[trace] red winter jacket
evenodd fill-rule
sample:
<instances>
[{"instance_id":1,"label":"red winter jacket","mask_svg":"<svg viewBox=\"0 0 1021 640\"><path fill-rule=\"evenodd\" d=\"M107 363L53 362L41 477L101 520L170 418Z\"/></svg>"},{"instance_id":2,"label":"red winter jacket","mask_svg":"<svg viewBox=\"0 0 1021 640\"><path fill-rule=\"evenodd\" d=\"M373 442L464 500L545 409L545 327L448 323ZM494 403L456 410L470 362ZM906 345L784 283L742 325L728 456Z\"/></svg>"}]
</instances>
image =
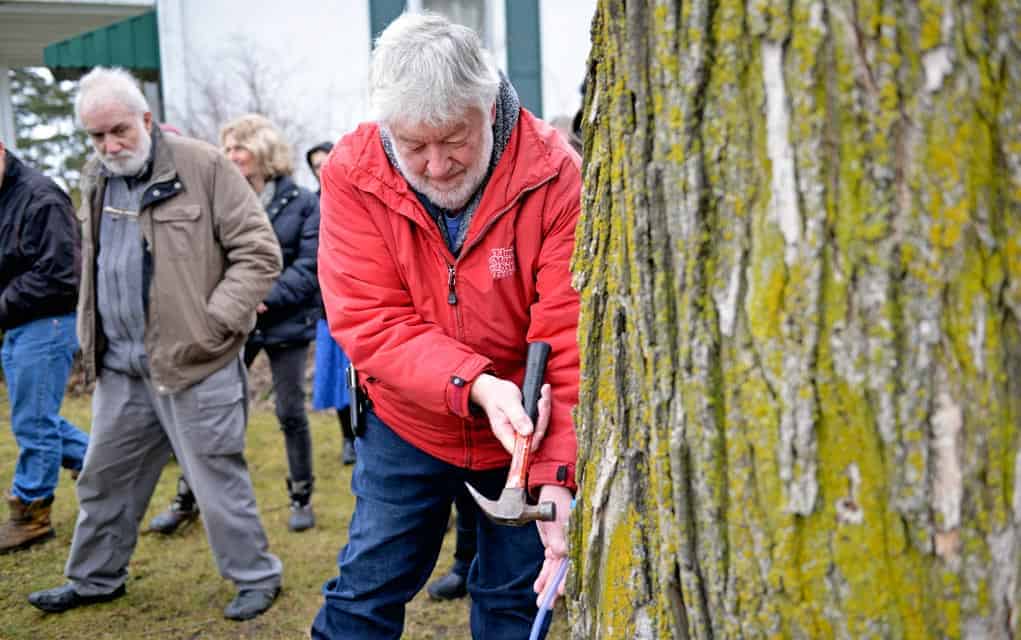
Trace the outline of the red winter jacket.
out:
<instances>
[{"instance_id":1,"label":"red winter jacket","mask_svg":"<svg viewBox=\"0 0 1021 640\"><path fill-rule=\"evenodd\" d=\"M553 347L546 375L554 393L551 420L546 436L532 459L528 487L535 492L541 484L559 484L574 490L577 446L571 413L578 396L577 325L580 299L571 286L569 266L580 207L581 181L578 156L553 129L524 109L475 211L458 259L451 254L437 226L384 153L377 124L364 124L336 144L322 172L319 279L332 334L353 361L379 418L414 447L454 465L477 470L508 466L511 458L492 433L484 413L469 407L470 384L484 371L521 384L528 341L546 341Z\"/></svg>"}]
</instances>

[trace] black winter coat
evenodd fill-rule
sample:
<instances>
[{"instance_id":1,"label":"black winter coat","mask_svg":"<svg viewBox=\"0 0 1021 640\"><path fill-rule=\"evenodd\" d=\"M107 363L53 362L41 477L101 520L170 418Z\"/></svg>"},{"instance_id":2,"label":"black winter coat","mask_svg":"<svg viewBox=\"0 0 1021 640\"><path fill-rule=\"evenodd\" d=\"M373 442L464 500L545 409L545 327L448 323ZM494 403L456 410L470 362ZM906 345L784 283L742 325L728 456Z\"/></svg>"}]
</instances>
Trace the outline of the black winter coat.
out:
<instances>
[{"instance_id":1,"label":"black winter coat","mask_svg":"<svg viewBox=\"0 0 1021 640\"><path fill-rule=\"evenodd\" d=\"M256 326L248 340L250 348L269 345L308 343L315 338L317 321L320 316L320 299L317 275L317 262L319 219L319 199L307 189L297 186L289 176L275 178L275 194L267 212L279 242L283 258L283 269L264 303L268 309L259 315Z\"/></svg>"},{"instance_id":2,"label":"black winter coat","mask_svg":"<svg viewBox=\"0 0 1021 640\"><path fill-rule=\"evenodd\" d=\"M80 235L70 199L52 180L18 160L13 154L5 151L6 165L0 191L0 329L10 329L38 319L67 314L75 311L80 274Z\"/></svg>"}]
</instances>

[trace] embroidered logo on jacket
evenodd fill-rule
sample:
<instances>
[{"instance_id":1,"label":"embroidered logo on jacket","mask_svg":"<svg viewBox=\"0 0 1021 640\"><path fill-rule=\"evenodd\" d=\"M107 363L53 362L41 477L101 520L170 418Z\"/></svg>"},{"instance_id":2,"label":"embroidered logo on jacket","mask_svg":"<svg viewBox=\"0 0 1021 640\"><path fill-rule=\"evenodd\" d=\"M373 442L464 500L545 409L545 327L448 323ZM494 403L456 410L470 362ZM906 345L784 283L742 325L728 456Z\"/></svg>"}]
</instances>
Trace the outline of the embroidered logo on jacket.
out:
<instances>
[{"instance_id":1,"label":"embroidered logo on jacket","mask_svg":"<svg viewBox=\"0 0 1021 640\"><path fill-rule=\"evenodd\" d=\"M510 277L515 273L516 269L513 249L509 247L492 248L488 263L490 272L494 280Z\"/></svg>"}]
</instances>

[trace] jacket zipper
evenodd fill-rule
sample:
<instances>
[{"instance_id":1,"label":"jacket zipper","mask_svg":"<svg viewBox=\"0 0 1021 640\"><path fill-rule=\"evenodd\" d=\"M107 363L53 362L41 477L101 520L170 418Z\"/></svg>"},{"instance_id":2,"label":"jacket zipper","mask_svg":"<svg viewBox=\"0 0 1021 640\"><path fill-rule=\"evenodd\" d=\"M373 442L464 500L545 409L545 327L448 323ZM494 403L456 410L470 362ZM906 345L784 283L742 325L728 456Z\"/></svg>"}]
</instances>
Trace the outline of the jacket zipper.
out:
<instances>
[{"instance_id":1,"label":"jacket zipper","mask_svg":"<svg viewBox=\"0 0 1021 640\"><path fill-rule=\"evenodd\" d=\"M458 301L455 289L456 277L455 267L453 264L447 263L448 275L448 304L452 305L456 305Z\"/></svg>"},{"instance_id":2,"label":"jacket zipper","mask_svg":"<svg viewBox=\"0 0 1021 640\"><path fill-rule=\"evenodd\" d=\"M464 341L464 334L462 324L462 317L456 290L456 265L447 261L447 273L448 295L447 302L452 308L454 314L456 334L457 340Z\"/></svg>"},{"instance_id":3,"label":"jacket zipper","mask_svg":"<svg viewBox=\"0 0 1021 640\"><path fill-rule=\"evenodd\" d=\"M456 290L456 269L455 264L447 263L448 304L453 307L453 311L455 319L455 325L458 339L463 341L463 333L461 323L461 317ZM471 428L472 420L470 417L462 420L463 426L463 433L465 445L465 454L464 465L470 468L472 459L471 452Z\"/></svg>"}]
</instances>

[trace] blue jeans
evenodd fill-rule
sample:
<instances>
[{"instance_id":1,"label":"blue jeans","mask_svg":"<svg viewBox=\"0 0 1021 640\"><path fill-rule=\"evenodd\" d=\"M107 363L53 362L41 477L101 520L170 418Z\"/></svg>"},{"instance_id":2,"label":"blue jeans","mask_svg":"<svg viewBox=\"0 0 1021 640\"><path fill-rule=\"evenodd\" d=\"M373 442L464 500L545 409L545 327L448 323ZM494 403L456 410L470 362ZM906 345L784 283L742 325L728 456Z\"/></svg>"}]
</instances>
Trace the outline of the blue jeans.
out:
<instances>
[{"instance_id":1,"label":"blue jeans","mask_svg":"<svg viewBox=\"0 0 1021 640\"><path fill-rule=\"evenodd\" d=\"M61 466L74 470L81 469L89 437L58 415L71 369L73 356L78 347L75 331L75 318L73 314L36 320L9 330L5 333L0 354L9 394L12 430L19 448L12 489L13 495L25 502L48 498L54 494Z\"/></svg>"},{"instance_id":2,"label":"blue jeans","mask_svg":"<svg viewBox=\"0 0 1021 640\"><path fill-rule=\"evenodd\" d=\"M400 638L404 627L405 606L426 583L437 561L453 501L467 480L488 497L497 498L506 480L507 470L471 471L445 463L406 443L370 411L364 432L355 441L357 457L351 484L357 502L349 530L349 540L339 555L339 575L323 586L324 604L313 622L311 638L365 640ZM497 640L527 638L538 607L532 586L542 564L544 551L535 524L516 527L494 525L487 517L477 517L478 554L468 574L468 590L472 598L471 628L474 639Z\"/></svg>"},{"instance_id":3,"label":"blue jeans","mask_svg":"<svg viewBox=\"0 0 1021 640\"><path fill-rule=\"evenodd\" d=\"M456 509L456 539L454 557L454 562L451 572L466 579L477 552L476 532L478 518L483 516L473 498L466 489L456 497L454 502Z\"/></svg>"}]
</instances>

